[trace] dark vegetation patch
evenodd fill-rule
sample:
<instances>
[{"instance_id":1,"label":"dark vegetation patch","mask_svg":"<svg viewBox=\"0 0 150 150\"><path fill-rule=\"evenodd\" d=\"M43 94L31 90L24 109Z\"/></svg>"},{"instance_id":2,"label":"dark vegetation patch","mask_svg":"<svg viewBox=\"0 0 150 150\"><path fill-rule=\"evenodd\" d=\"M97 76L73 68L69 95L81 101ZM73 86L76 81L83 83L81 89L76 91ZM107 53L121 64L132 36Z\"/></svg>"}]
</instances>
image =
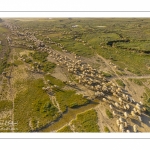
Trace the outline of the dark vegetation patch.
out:
<instances>
[{"instance_id":1,"label":"dark vegetation patch","mask_svg":"<svg viewBox=\"0 0 150 150\"><path fill-rule=\"evenodd\" d=\"M106 126L104 126L104 132L110 132L109 128Z\"/></svg>"},{"instance_id":2,"label":"dark vegetation patch","mask_svg":"<svg viewBox=\"0 0 150 150\"><path fill-rule=\"evenodd\" d=\"M130 42L130 40L126 39L128 40L120 40L108 41L107 44L108 45L112 47L114 43L123 42Z\"/></svg>"},{"instance_id":3,"label":"dark vegetation patch","mask_svg":"<svg viewBox=\"0 0 150 150\"><path fill-rule=\"evenodd\" d=\"M143 84L143 81L140 79L131 79L129 80L140 86L144 85Z\"/></svg>"},{"instance_id":4,"label":"dark vegetation patch","mask_svg":"<svg viewBox=\"0 0 150 150\"><path fill-rule=\"evenodd\" d=\"M12 109L13 107L12 101L5 100L1 100L0 103L0 113L2 111L6 111Z\"/></svg>"},{"instance_id":5,"label":"dark vegetation patch","mask_svg":"<svg viewBox=\"0 0 150 150\"><path fill-rule=\"evenodd\" d=\"M146 108L146 112L150 117L150 89L146 87L145 88L145 93L143 93L143 96L144 104Z\"/></svg>"},{"instance_id":6,"label":"dark vegetation patch","mask_svg":"<svg viewBox=\"0 0 150 150\"><path fill-rule=\"evenodd\" d=\"M75 127L75 132L99 132L99 128L97 124L98 119L97 116L97 112L93 109L91 110L89 110L83 113L77 115L77 119L72 121L72 125L76 126Z\"/></svg>"},{"instance_id":7,"label":"dark vegetation patch","mask_svg":"<svg viewBox=\"0 0 150 150\"><path fill-rule=\"evenodd\" d=\"M34 59L41 62L46 62L47 60L48 53L46 52L40 52L36 51L35 53L30 53L30 54L33 58Z\"/></svg>"},{"instance_id":8,"label":"dark vegetation patch","mask_svg":"<svg viewBox=\"0 0 150 150\"><path fill-rule=\"evenodd\" d=\"M107 108L106 111L105 111L107 116L109 117L107 118L113 118L113 115Z\"/></svg>"},{"instance_id":9,"label":"dark vegetation patch","mask_svg":"<svg viewBox=\"0 0 150 150\"><path fill-rule=\"evenodd\" d=\"M73 132L70 127L71 126L66 125L68 126L66 126L56 132Z\"/></svg>"},{"instance_id":10,"label":"dark vegetation patch","mask_svg":"<svg viewBox=\"0 0 150 150\"><path fill-rule=\"evenodd\" d=\"M62 81L50 75L45 75L45 80L49 80L49 85L56 85L60 88L63 88L65 85Z\"/></svg>"},{"instance_id":11,"label":"dark vegetation patch","mask_svg":"<svg viewBox=\"0 0 150 150\"><path fill-rule=\"evenodd\" d=\"M29 125L30 119L35 121L32 122L38 122L38 125L37 123L35 127L34 125L34 130L35 130L44 126L50 122L54 120L59 117L59 114L57 108L53 106L52 102L51 102L49 97L47 93L46 92L42 90L42 88L44 85L43 81L42 79L39 79L35 80L29 80L25 82L27 83L22 83L26 88L27 89L23 92L18 93L15 99L15 110L14 115L15 121L18 121L18 132L27 132L31 131L31 129Z\"/></svg>"},{"instance_id":12,"label":"dark vegetation patch","mask_svg":"<svg viewBox=\"0 0 150 150\"><path fill-rule=\"evenodd\" d=\"M77 108L78 107L89 103L89 100L88 100L82 97L84 96L80 95L77 95L75 91L69 90L59 90L61 91L57 91L56 94L56 98L59 103L61 109L64 113L67 109L67 107L73 108Z\"/></svg>"},{"instance_id":13,"label":"dark vegetation patch","mask_svg":"<svg viewBox=\"0 0 150 150\"><path fill-rule=\"evenodd\" d=\"M125 85L123 81L118 79L116 81L119 86L124 87L125 87Z\"/></svg>"},{"instance_id":14,"label":"dark vegetation patch","mask_svg":"<svg viewBox=\"0 0 150 150\"><path fill-rule=\"evenodd\" d=\"M57 65L51 62L47 61L48 53L46 52L36 52L34 53L30 53L30 54L33 58L34 61L36 61L40 62L41 66L40 64L41 67L39 68L41 69L45 72L52 72L53 70L56 66ZM32 60L28 60L29 62Z\"/></svg>"}]
</instances>

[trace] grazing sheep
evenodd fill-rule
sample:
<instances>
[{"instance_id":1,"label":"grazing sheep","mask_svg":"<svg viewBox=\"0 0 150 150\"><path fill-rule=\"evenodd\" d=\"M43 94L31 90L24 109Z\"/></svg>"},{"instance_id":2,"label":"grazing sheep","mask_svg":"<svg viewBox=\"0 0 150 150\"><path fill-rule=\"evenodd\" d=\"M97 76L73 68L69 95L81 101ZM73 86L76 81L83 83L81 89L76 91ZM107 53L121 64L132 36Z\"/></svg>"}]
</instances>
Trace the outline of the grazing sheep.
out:
<instances>
[{"instance_id":1,"label":"grazing sheep","mask_svg":"<svg viewBox=\"0 0 150 150\"><path fill-rule=\"evenodd\" d=\"M127 112L124 112L124 113L125 118L129 117L128 116Z\"/></svg>"},{"instance_id":2,"label":"grazing sheep","mask_svg":"<svg viewBox=\"0 0 150 150\"><path fill-rule=\"evenodd\" d=\"M139 121L142 122L141 116L138 116Z\"/></svg>"},{"instance_id":3,"label":"grazing sheep","mask_svg":"<svg viewBox=\"0 0 150 150\"><path fill-rule=\"evenodd\" d=\"M126 111L127 110L126 105L123 105L123 107Z\"/></svg>"},{"instance_id":4,"label":"grazing sheep","mask_svg":"<svg viewBox=\"0 0 150 150\"><path fill-rule=\"evenodd\" d=\"M119 107L119 105L116 101L115 103L115 106L118 107Z\"/></svg>"},{"instance_id":5,"label":"grazing sheep","mask_svg":"<svg viewBox=\"0 0 150 150\"><path fill-rule=\"evenodd\" d=\"M142 109L145 113L146 109L144 106Z\"/></svg>"},{"instance_id":6,"label":"grazing sheep","mask_svg":"<svg viewBox=\"0 0 150 150\"><path fill-rule=\"evenodd\" d=\"M101 99L105 102L107 102L107 99L105 98Z\"/></svg>"},{"instance_id":7,"label":"grazing sheep","mask_svg":"<svg viewBox=\"0 0 150 150\"><path fill-rule=\"evenodd\" d=\"M125 94L122 94L122 96L125 100L126 97Z\"/></svg>"},{"instance_id":8,"label":"grazing sheep","mask_svg":"<svg viewBox=\"0 0 150 150\"><path fill-rule=\"evenodd\" d=\"M109 105L110 109L112 110L113 109L112 105Z\"/></svg>"},{"instance_id":9,"label":"grazing sheep","mask_svg":"<svg viewBox=\"0 0 150 150\"><path fill-rule=\"evenodd\" d=\"M137 102L136 107L138 110L141 110L140 106Z\"/></svg>"},{"instance_id":10,"label":"grazing sheep","mask_svg":"<svg viewBox=\"0 0 150 150\"><path fill-rule=\"evenodd\" d=\"M119 97L119 101L122 102L124 101Z\"/></svg>"},{"instance_id":11,"label":"grazing sheep","mask_svg":"<svg viewBox=\"0 0 150 150\"><path fill-rule=\"evenodd\" d=\"M113 112L113 116L116 116L116 112L114 110Z\"/></svg>"},{"instance_id":12,"label":"grazing sheep","mask_svg":"<svg viewBox=\"0 0 150 150\"><path fill-rule=\"evenodd\" d=\"M113 93L113 96L118 97L116 93Z\"/></svg>"},{"instance_id":13,"label":"grazing sheep","mask_svg":"<svg viewBox=\"0 0 150 150\"><path fill-rule=\"evenodd\" d=\"M143 107L143 102L140 101L140 103Z\"/></svg>"},{"instance_id":14,"label":"grazing sheep","mask_svg":"<svg viewBox=\"0 0 150 150\"><path fill-rule=\"evenodd\" d=\"M121 132L124 132L124 125L122 124L120 124L119 128Z\"/></svg>"},{"instance_id":15,"label":"grazing sheep","mask_svg":"<svg viewBox=\"0 0 150 150\"><path fill-rule=\"evenodd\" d=\"M137 113L137 109L135 108L133 108L133 110L136 114Z\"/></svg>"},{"instance_id":16,"label":"grazing sheep","mask_svg":"<svg viewBox=\"0 0 150 150\"><path fill-rule=\"evenodd\" d=\"M110 100L112 100L112 98L110 96L106 97Z\"/></svg>"},{"instance_id":17,"label":"grazing sheep","mask_svg":"<svg viewBox=\"0 0 150 150\"><path fill-rule=\"evenodd\" d=\"M137 126L135 124L133 127L133 131L136 132L137 132Z\"/></svg>"},{"instance_id":18,"label":"grazing sheep","mask_svg":"<svg viewBox=\"0 0 150 150\"><path fill-rule=\"evenodd\" d=\"M126 104L126 105L127 110L131 109L130 108L129 104Z\"/></svg>"},{"instance_id":19,"label":"grazing sheep","mask_svg":"<svg viewBox=\"0 0 150 150\"><path fill-rule=\"evenodd\" d=\"M127 128L128 127L127 122L124 122L124 127Z\"/></svg>"},{"instance_id":20,"label":"grazing sheep","mask_svg":"<svg viewBox=\"0 0 150 150\"><path fill-rule=\"evenodd\" d=\"M141 114L141 110L137 110L137 112L140 116Z\"/></svg>"},{"instance_id":21,"label":"grazing sheep","mask_svg":"<svg viewBox=\"0 0 150 150\"><path fill-rule=\"evenodd\" d=\"M123 121L121 117L119 119L120 123L123 123Z\"/></svg>"},{"instance_id":22,"label":"grazing sheep","mask_svg":"<svg viewBox=\"0 0 150 150\"><path fill-rule=\"evenodd\" d=\"M120 121L118 120L116 120L117 127L118 126L120 125Z\"/></svg>"},{"instance_id":23,"label":"grazing sheep","mask_svg":"<svg viewBox=\"0 0 150 150\"><path fill-rule=\"evenodd\" d=\"M120 106L124 105L123 104L123 102L119 102Z\"/></svg>"},{"instance_id":24,"label":"grazing sheep","mask_svg":"<svg viewBox=\"0 0 150 150\"><path fill-rule=\"evenodd\" d=\"M133 111L131 111L131 114L134 118L135 116L135 112Z\"/></svg>"}]
</instances>

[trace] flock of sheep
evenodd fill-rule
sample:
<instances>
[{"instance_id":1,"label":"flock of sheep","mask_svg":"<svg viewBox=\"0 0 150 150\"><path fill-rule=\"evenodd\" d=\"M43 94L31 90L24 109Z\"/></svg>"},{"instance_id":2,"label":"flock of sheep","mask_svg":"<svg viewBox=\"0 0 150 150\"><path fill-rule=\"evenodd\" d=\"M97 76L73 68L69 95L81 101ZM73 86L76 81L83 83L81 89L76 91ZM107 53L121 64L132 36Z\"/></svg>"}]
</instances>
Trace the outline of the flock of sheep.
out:
<instances>
[{"instance_id":1,"label":"flock of sheep","mask_svg":"<svg viewBox=\"0 0 150 150\"><path fill-rule=\"evenodd\" d=\"M120 132L130 132L128 126L127 120L128 118L133 119L131 118L136 119L136 118L141 122L143 121L142 120L141 116L142 112L146 111L145 107L143 106L142 102L138 103L131 97L121 88L118 85L111 81L109 81L104 77L103 77L101 73L94 69L88 64L81 61L80 57L76 55L74 55L74 59L71 59L65 56L61 56L59 52L59 54L54 50L49 50L49 53L51 57L57 61L57 65L61 66L65 66L68 71L69 72L75 75L75 81L77 82L71 81L69 81L70 85L75 86L76 82L80 84L93 91L94 92L93 99L97 98L104 102L108 103L110 109L113 115L113 116L117 118L116 123ZM133 124L133 131L137 133L137 125Z\"/></svg>"},{"instance_id":2,"label":"flock of sheep","mask_svg":"<svg viewBox=\"0 0 150 150\"><path fill-rule=\"evenodd\" d=\"M39 51L43 51L48 52L50 57L55 60L57 65L66 69L67 71L75 76L75 80L73 81L69 81L66 83L73 87L78 85L79 84L85 87L90 90L94 93L91 97L93 99L98 99L103 102L107 103L111 112L116 119L116 126L118 127L118 131L121 132L133 132L131 131L137 132L137 125L135 124L131 127L134 129L129 130L129 120L131 121L132 118L137 119L142 123L142 119L141 114L146 110L141 101L140 103L139 103L134 100L129 94L115 83L106 79L102 74L102 73L92 67L90 64L83 62L81 58L75 54L72 54L74 58L72 59L66 56L63 53L57 52L51 48L46 46L43 42L37 39L34 35L26 33L25 36L29 37L29 41L31 41L37 44L38 46L37 50ZM12 30L13 32L19 28L17 27L13 28L10 24L6 24L6 26ZM24 35L23 33L21 34L18 30L17 33L20 36ZM8 36L8 41L9 43L10 39ZM65 53L68 50L64 50ZM43 87L43 90L45 90L45 87Z\"/></svg>"}]
</instances>

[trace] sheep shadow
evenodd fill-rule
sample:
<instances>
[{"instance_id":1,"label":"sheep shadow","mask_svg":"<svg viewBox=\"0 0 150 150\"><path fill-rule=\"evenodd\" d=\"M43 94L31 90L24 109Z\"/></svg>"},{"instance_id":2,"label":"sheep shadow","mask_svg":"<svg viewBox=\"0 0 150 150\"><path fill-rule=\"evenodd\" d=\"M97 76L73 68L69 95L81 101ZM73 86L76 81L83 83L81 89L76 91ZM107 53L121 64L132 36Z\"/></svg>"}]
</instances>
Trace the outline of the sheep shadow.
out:
<instances>
[{"instance_id":1,"label":"sheep shadow","mask_svg":"<svg viewBox=\"0 0 150 150\"><path fill-rule=\"evenodd\" d=\"M137 120L132 118L131 120L132 122L140 127L142 127L141 122Z\"/></svg>"},{"instance_id":2,"label":"sheep shadow","mask_svg":"<svg viewBox=\"0 0 150 150\"><path fill-rule=\"evenodd\" d=\"M145 125L146 124L149 128L150 126L150 117L145 114L143 114L141 115L142 121Z\"/></svg>"}]
</instances>

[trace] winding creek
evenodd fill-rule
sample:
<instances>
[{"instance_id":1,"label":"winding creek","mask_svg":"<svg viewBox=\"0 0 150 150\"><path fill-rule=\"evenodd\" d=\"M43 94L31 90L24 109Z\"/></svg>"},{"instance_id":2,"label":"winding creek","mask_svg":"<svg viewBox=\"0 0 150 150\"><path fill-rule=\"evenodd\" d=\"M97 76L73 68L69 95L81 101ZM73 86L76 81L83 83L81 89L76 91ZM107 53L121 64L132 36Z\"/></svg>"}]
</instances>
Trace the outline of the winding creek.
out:
<instances>
[{"instance_id":1,"label":"winding creek","mask_svg":"<svg viewBox=\"0 0 150 150\"><path fill-rule=\"evenodd\" d=\"M73 108L69 108L67 112L62 115L59 119L52 124L49 124L51 125L44 127L46 128L41 129L40 132L55 132L59 129L68 124L69 124L69 122L75 119L77 114L81 113L90 109L93 108L99 104L100 100L95 100L93 101L89 104L82 106L81 107L72 109Z\"/></svg>"}]
</instances>

